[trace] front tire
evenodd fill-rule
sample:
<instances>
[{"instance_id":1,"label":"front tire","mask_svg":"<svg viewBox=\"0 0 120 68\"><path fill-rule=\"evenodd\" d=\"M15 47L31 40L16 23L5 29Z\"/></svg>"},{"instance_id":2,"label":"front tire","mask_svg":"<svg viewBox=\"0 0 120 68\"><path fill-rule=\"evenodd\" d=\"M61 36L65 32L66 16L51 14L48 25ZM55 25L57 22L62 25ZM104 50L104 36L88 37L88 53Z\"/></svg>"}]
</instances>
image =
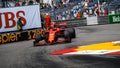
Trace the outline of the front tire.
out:
<instances>
[{"instance_id":1,"label":"front tire","mask_svg":"<svg viewBox=\"0 0 120 68\"><path fill-rule=\"evenodd\" d=\"M42 36L40 34L36 34L35 41L36 42L40 42L38 41L42 40Z\"/></svg>"}]
</instances>

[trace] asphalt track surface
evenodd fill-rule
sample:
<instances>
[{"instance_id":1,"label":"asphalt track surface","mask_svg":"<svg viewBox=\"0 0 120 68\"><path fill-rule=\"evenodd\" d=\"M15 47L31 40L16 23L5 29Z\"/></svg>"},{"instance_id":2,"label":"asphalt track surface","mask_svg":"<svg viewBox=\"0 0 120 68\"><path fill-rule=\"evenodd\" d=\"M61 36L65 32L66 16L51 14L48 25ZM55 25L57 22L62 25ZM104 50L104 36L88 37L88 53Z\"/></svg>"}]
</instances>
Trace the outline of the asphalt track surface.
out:
<instances>
[{"instance_id":1,"label":"asphalt track surface","mask_svg":"<svg viewBox=\"0 0 120 68\"><path fill-rule=\"evenodd\" d=\"M75 47L89 44L105 42L110 41L116 41L120 40L120 24L113 24L109 25L99 25L93 26L75 27L77 36L75 40L74 38L71 43L65 43L52 45L40 46L34 47L33 44L33 40L18 42L6 44L0 45L0 68L120 68L120 56L118 55L50 55L49 53L56 50L62 50L60 49Z\"/></svg>"}]
</instances>

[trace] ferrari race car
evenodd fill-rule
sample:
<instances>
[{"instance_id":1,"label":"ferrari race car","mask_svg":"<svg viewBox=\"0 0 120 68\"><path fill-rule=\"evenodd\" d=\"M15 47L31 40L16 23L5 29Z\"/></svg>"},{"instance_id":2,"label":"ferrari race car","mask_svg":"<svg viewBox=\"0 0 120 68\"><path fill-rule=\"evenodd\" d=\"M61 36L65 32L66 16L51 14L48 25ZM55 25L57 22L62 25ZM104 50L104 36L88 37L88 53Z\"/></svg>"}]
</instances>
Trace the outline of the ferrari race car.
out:
<instances>
[{"instance_id":1,"label":"ferrari race car","mask_svg":"<svg viewBox=\"0 0 120 68\"><path fill-rule=\"evenodd\" d=\"M35 40L33 42L34 46L42 45L49 44L53 44L63 42L71 42L72 38L75 38L76 36L75 29L73 28L69 28L67 27L67 23L62 23L58 24L51 24L50 28L48 29L46 29L42 31L42 34L36 34Z\"/></svg>"}]
</instances>

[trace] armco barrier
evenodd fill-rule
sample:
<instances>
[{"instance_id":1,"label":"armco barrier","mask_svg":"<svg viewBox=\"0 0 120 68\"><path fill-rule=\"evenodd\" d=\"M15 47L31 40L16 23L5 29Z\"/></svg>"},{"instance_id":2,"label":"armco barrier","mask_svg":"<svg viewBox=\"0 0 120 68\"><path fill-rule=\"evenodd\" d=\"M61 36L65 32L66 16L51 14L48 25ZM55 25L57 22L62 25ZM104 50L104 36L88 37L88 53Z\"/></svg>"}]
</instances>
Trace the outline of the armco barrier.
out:
<instances>
[{"instance_id":1,"label":"armco barrier","mask_svg":"<svg viewBox=\"0 0 120 68\"><path fill-rule=\"evenodd\" d=\"M32 30L20 31L14 32L4 33L0 34L0 44L8 43L22 41L26 40L30 40L34 38L35 38L35 34L43 34L41 32L43 31L40 29L34 29L36 30Z\"/></svg>"},{"instance_id":2,"label":"armco barrier","mask_svg":"<svg viewBox=\"0 0 120 68\"><path fill-rule=\"evenodd\" d=\"M63 22L67 22L68 26L71 27L84 26L88 25L87 18L82 18L80 19L75 19L67 20L55 21L53 22L59 23ZM98 16L97 19L98 24L96 25L100 25L109 24L109 16Z\"/></svg>"},{"instance_id":3,"label":"armco barrier","mask_svg":"<svg viewBox=\"0 0 120 68\"><path fill-rule=\"evenodd\" d=\"M99 26L100 25L109 24L109 16L99 16L97 17L98 21Z\"/></svg>"},{"instance_id":4,"label":"armco barrier","mask_svg":"<svg viewBox=\"0 0 120 68\"><path fill-rule=\"evenodd\" d=\"M63 22L67 22L69 28L70 27L75 27L82 26L86 26L87 25L87 21L86 18L83 18L79 19L75 19L67 20L55 21L53 22L59 23Z\"/></svg>"}]
</instances>

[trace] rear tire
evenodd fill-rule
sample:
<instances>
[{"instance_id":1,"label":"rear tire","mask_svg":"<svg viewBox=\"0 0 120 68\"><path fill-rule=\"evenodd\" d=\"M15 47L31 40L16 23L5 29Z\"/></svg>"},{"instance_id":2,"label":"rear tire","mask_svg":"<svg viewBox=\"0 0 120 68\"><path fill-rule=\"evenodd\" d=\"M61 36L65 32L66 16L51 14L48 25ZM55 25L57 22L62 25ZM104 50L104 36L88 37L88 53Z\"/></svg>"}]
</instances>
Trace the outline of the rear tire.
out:
<instances>
[{"instance_id":1,"label":"rear tire","mask_svg":"<svg viewBox=\"0 0 120 68\"><path fill-rule=\"evenodd\" d=\"M75 29L73 28L68 28L67 30L70 32L71 38L76 38L76 36Z\"/></svg>"},{"instance_id":2,"label":"rear tire","mask_svg":"<svg viewBox=\"0 0 120 68\"><path fill-rule=\"evenodd\" d=\"M67 30L63 32L65 33L64 34L65 42L71 42L70 32Z\"/></svg>"}]
</instances>

